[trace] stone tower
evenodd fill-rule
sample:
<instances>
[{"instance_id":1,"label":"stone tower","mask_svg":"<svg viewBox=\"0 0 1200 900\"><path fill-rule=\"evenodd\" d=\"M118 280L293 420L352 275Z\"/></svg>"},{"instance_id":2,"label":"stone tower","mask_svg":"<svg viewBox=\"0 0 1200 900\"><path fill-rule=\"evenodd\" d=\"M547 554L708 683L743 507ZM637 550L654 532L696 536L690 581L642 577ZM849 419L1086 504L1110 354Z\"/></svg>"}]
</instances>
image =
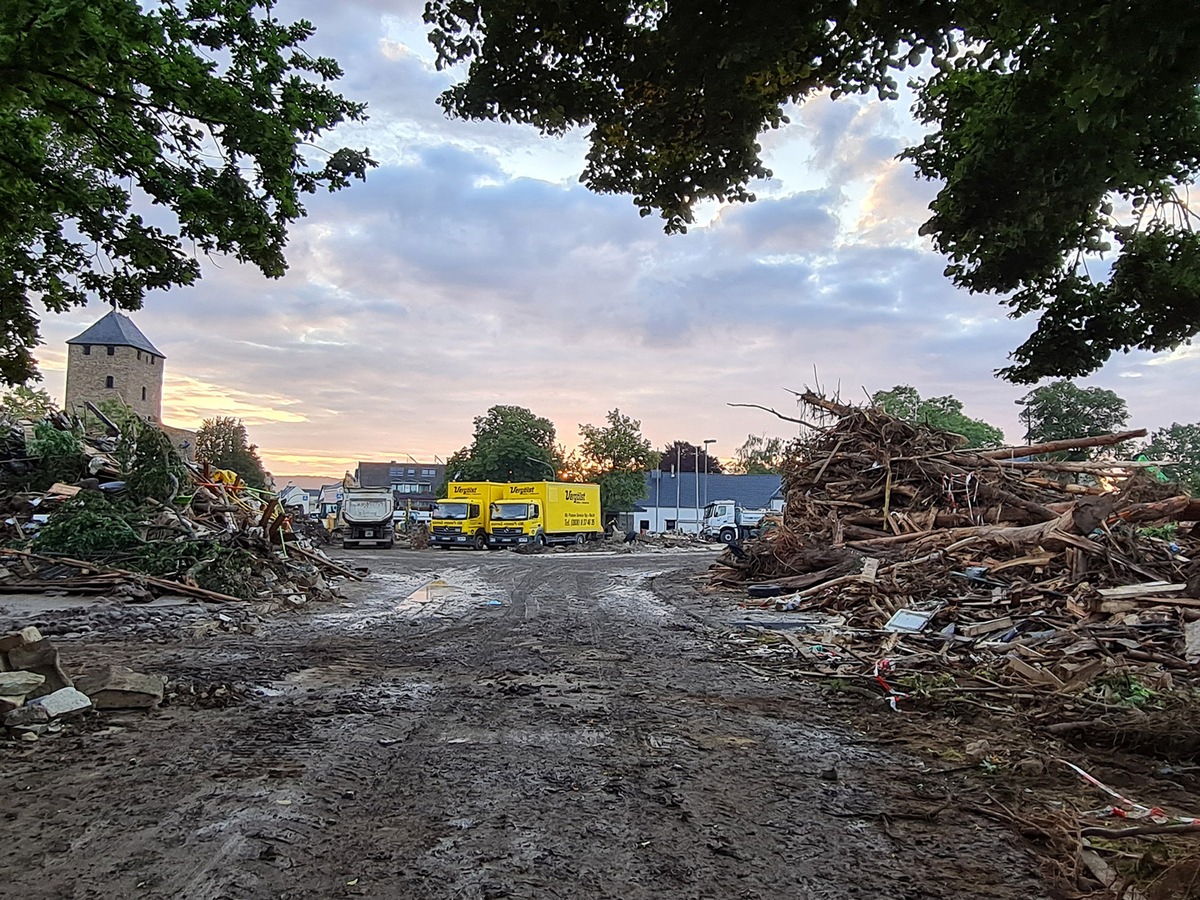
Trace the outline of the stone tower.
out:
<instances>
[{"instance_id":1,"label":"stone tower","mask_svg":"<svg viewBox=\"0 0 1200 900\"><path fill-rule=\"evenodd\" d=\"M136 412L161 423L161 403L165 356L153 346L131 320L114 309L82 333L68 341L65 410L77 414L83 412L85 400L98 405L105 400L119 399Z\"/></svg>"}]
</instances>

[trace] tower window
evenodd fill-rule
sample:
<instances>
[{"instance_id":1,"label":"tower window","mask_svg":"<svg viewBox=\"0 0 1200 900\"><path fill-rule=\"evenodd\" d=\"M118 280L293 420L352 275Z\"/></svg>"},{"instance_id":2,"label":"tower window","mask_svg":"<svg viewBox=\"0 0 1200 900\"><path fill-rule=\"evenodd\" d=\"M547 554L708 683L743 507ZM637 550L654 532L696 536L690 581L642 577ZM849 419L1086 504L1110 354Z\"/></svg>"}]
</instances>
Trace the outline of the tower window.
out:
<instances>
[{"instance_id":1,"label":"tower window","mask_svg":"<svg viewBox=\"0 0 1200 900\"><path fill-rule=\"evenodd\" d=\"M115 356L115 346L106 346L107 356Z\"/></svg>"},{"instance_id":2,"label":"tower window","mask_svg":"<svg viewBox=\"0 0 1200 900\"><path fill-rule=\"evenodd\" d=\"M137 360L141 360L142 354L140 350L136 350L136 358Z\"/></svg>"},{"instance_id":3,"label":"tower window","mask_svg":"<svg viewBox=\"0 0 1200 900\"><path fill-rule=\"evenodd\" d=\"M82 351L83 355L91 355L91 345L82 345Z\"/></svg>"},{"instance_id":4,"label":"tower window","mask_svg":"<svg viewBox=\"0 0 1200 900\"><path fill-rule=\"evenodd\" d=\"M115 385L114 376L106 376L105 383L105 388L114 388Z\"/></svg>"},{"instance_id":5,"label":"tower window","mask_svg":"<svg viewBox=\"0 0 1200 900\"><path fill-rule=\"evenodd\" d=\"M146 387L141 387L141 397L142 401L146 401L147 397L147 391Z\"/></svg>"},{"instance_id":6,"label":"tower window","mask_svg":"<svg viewBox=\"0 0 1200 900\"><path fill-rule=\"evenodd\" d=\"M156 360L157 358L151 354L150 359L150 364L152 365L156 364Z\"/></svg>"}]
</instances>

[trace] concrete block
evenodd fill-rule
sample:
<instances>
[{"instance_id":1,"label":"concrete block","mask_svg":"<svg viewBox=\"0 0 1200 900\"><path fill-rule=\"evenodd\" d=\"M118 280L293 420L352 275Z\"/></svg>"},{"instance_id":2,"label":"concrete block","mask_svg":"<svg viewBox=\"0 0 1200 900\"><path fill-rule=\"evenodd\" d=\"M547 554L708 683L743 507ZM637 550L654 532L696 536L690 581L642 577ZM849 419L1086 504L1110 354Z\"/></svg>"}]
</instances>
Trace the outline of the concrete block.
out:
<instances>
[{"instance_id":1,"label":"concrete block","mask_svg":"<svg viewBox=\"0 0 1200 900\"><path fill-rule=\"evenodd\" d=\"M163 699L164 683L161 677L134 672L127 668L119 666L109 666L100 673L82 676L75 680L75 687L89 697L96 709L135 709L156 707Z\"/></svg>"},{"instance_id":2,"label":"concrete block","mask_svg":"<svg viewBox=\"0 0 1200 900\"><path fill-rule=\"evenodd\" d=\"M6 714L11 711L22 707L25 699L24 695L10 696L6 696L0 695L0 715Z\"/></svg>"},{"instance_id":3,"label":"concrete block","mask_svg":"<svg viewBox=\"0 0 1200 900\"><path fill-rule=\"evenodd\" d=\"M30 701L26 705L44 708L51 719L60 718L80 713L92 707L92 703L86 695L72 687L67 687Z\"/></svg>"},{"instance_id":4,"label":"concrete block","mask_svg":"<svg viewBox=\"0 0 1200 900\"><path fill-rule=\"evenodd\" d=\"M73 686L73 682L60 665L58 653L48 638L43 638L38 641L14 648L8 652L8 659L13 668L33 672L44 676L46 682L29 693L29 697L33 698L46 695L67 687ZM36 629L26 629L26 631L36 631Z\"/></svg>"},{"instance_id":5,"label":"concrete block","mask_svg":"<svg viewBox=\"0 0 1200 900\"><path fill-rule=\"evenodd\" d=\"M46 680L43 675L29 671L14 671L0 673L0 696L15 697L24 697L42 686Z\"/></svg>"},{"instance_id":6,"label":"concrete block","mask_svg":"<svg viewBox=\"0 0 1200 900\"><path fill-rule=\"evenodd\" d=\"M30 626L17 632L10 633L0 638L0 653L5 653L18 648L41 641L43 637L36 627Z\"/></svg>"},{"instance_id":7,"label":"concrete block","mask_svg":"<svg viewBox=\"0 0 1200 900\"><path fill-rule=\"evenodd\" d=\"M9 727L44 724L50 721L49 712L43 706L29 705L10 711L4 716L4 724Z\"/></svg>"}]
</instances>

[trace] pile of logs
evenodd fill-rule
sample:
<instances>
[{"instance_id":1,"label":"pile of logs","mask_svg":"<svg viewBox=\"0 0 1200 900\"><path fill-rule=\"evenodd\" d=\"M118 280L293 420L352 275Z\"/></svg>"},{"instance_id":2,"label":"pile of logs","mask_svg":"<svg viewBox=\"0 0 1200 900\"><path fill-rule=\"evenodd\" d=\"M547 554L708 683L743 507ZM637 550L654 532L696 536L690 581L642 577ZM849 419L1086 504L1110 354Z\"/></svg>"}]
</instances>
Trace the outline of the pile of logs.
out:
<instances>
[{"instance_id":1,"label":"pile of logs","mask_svg":"<svg viewBox=\"0 0 1200 900\"><path fill-rule=\"evenodd\" d=\"M1061 460L1062 451L1117 446L1144 433L1137 431L998 450L965 450L958 436L894 418L878 408L852 408L806 393L802 399L832 421L789 448L784 471L785 510L766 525L762 538L731 549L710 572L713 584L726 587L755 584L757 594L779 593L768 603L781 611L812 612L817 641L798 641L792 633L781 647L803 669L831 674L869 674L882 658L906 673L948 672L966 681L985 672L989 683L1066 693L1088 689L1098 677L1138 670L1153 684L1197 675L1200 648L1200 499L1174 495L1146 472L1154 463L1115 459ZM845 650L834 664L830 646Z\"/></svg>"}]
</instances>

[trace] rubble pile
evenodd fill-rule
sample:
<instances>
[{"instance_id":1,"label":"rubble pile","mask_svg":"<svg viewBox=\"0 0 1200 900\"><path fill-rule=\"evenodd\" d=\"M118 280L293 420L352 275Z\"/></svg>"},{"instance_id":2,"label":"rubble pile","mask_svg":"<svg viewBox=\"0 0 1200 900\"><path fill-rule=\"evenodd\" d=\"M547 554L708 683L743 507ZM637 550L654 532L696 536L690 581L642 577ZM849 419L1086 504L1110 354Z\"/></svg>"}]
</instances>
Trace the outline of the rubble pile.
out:
<instances>
[{"instance_id":1,"label":"rubble pile","mask_svg":"<svg viewBox=\"0 0 1200 900\"><path fill-rule=\"evenodd\" d=\"M164 434L152 424L131 416L118 427L105 418L105 433L94 434L57 412L41 423L0 426L0 527L7 539L0 551L0 593L100 594L139 603L163 594L180 594L206 601L255 601L287 607L335 597L338 580L362 578L364 573L338 565L317 548L325 541L316 525L290 517L273 494L248 488L235 473L182 461Z\"/></svg>"},{"instance_id":2,"label":"rubble pile","mask_svg":"<svg viewBox=\"0 0 1200 900\"><path fill-rule=\"evenodd\" d=\"M759 659L800 674L871 678L894 703L904 685L1043 702L1045 695L1120 704L1142 691L1148 696L1200 681L1200 500L1172 493L1144 474L1149 463L1123 460L1062 460L1060 450L1116 445L1144 433L1132 432L1000 450L964 450L958 436L895 419L881 410L846 407L810 393L801 397L832 421L790 448L784 471L785 508L754 542L732 546L710 572L713 585L748 587L775 609L794 613L781 637L744 639Z\"/></svg>"},{"instance_id":3,"label":"rubble pile","mask_svg":"<svg viewBox=\"0 0 1200 900\"><path fill-rule=\"evenodd\" d=\"M119 666L109 666L101 671L72 680L60 663L58 652L36 627L27 627L0 637L0 720L11 738L23 741L37 741L43 734L60 732L64 721L92 709L152 709L163 701L164 683L162 677L137 673Z\"/></svg>"}]
</instances>

